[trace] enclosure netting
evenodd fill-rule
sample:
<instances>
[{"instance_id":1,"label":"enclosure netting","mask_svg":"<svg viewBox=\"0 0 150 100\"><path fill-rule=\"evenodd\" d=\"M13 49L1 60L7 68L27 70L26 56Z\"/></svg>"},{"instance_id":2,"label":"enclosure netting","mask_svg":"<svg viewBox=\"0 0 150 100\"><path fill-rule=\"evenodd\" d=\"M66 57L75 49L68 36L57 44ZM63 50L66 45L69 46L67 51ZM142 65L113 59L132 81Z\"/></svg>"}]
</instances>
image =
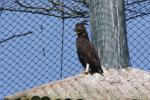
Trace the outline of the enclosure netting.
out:
<instances>
[{"instance_id":1,"label":"enclosure netting","mask_svg":"<svg viewBox=\"0 0 150 100\"><path fill-rule=\"evenodd\" d=\"M74 33L74 27L76 23L84 19L89 20L88 12L89 14L88 5L82 0L66 0L68 1L58 0L0 0L0 56L0 99L7 95L9 95L23 90L52 81L62 79L69 76L72 76L79 73L83 70L81 65L78 59L76 51L76 37ZM125 6L126 8L126 17L128 42L130 57L130 62L132 67L134 67L149 71L150 69L150 20L150 0L126 0ZM91 37L90 33L89 26L86 26L89 33L89 37Z\"/></svg>"}]
</instances>

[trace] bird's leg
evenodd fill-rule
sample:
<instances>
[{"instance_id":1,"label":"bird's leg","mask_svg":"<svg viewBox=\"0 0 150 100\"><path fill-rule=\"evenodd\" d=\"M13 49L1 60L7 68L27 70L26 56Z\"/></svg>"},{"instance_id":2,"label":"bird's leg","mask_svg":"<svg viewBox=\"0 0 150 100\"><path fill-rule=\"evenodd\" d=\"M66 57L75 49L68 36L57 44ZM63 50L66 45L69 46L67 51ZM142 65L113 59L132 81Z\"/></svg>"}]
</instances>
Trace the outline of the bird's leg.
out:
<instances>
[{"instance_id":1,"label":"bird's leg","mask_svg":"<svg viewBox=\"0 0 150 100\"><path fill-rule=\"evenodd\" d=\"M89 64L87 62L86 67L85 73L86 72L90 71L89 70Z\"/></svg>"},{"instance_id":2,"label":"bird's leg","mask_svg":"<svg viewBox=\"0 0 150 100\"><path fill-rule=\"evenodd\" d=\"M88 74L89 70L89 64L87 62L86 67L86 68L84 72L86 74Z\"/></svg>"}]
</instances>

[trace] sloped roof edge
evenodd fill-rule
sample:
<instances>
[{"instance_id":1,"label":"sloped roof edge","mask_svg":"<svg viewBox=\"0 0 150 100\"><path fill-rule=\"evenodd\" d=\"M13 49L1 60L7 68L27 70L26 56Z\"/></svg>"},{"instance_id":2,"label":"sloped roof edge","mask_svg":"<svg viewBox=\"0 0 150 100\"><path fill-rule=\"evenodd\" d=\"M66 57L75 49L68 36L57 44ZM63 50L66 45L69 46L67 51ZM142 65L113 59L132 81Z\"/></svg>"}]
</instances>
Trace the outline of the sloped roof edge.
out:
<instances>
[{"instance_id":1,"label":"sloped roof edge","mask_svg":"<svg viewBox=\"0 0 150 100\"><path fill-rule=\"evenodd\" d=\"M53 100L57 98L66 99L64 98L78 99L95 100L108 99L112 100L121 99L119 100L126 99L139 99L146 100L150 99L150 72L147 72L139 69L128 67L130 68L117 70L114 69L104 70L104 76L97 74L92 75L88 74L88 75L83 74L79 74L75 76L70 77L65 79L52 82L26 90L22 92L14 94L15 95L7 96L6 95L5 100L15 100L19 98L26 97L30 99L35 96L43 97L46 96L52 99Z\"/></svg>"}]
</instances>

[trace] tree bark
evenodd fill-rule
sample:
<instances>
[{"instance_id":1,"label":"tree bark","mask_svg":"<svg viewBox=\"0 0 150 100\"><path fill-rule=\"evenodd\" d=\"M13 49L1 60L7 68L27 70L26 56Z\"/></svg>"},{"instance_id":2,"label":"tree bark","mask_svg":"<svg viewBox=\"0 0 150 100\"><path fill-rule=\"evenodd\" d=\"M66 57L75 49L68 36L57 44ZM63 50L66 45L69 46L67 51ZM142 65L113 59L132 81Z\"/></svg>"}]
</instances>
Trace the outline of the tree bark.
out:
<instances>
[{"instance_id":1,"label":"tree bark","mask_svg":"<svg viewBox=\"0 0 150 100\"><path fill-rule=\"evenodd\" d=\"M113 68L117 69L121 68L125 68L129 66L129 55L127 41L126 23L125 20L125 11L124 0L89 0L90 13L90 17L91 29L93 34L92 39L93 43L95 46L101 59L101 65L107 68Z\"/></svg>"}]
</instances>

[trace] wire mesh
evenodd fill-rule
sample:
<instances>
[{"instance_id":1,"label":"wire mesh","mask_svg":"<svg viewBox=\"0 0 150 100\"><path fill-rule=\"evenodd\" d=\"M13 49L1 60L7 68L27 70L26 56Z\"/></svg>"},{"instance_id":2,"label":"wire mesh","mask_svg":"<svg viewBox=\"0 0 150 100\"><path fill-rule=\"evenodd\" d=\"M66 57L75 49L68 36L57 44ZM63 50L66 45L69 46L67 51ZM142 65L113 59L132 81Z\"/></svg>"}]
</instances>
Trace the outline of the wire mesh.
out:
<instances>
[{"instance_id":1,"label":"wire mesh","mask_svg":"<svg viewBox=\"0 0 150 100\"><path fill-rule=\"evenodd\" d=\"M83 70L81 65L78 60L76 52L76 44L75 46L76 37L74 33L74 25L81 20L89 17L88 12L88 7L83 0L69 0L64 2L63 0L48 0L44 1L36 0L0 0L0 55L0 99L7 95L8 95L42 84L52 81L57 80L80 73ZM131 66L150 71L150 41L150 29L149 12L150 14L149 7L150 1L146 0L142 2L135 2L138 0L126 0L127 29L128 35L128 41L130 57L131 62ZM54 4L49 1L54 1L55 4L57 4L57 11L48 7ZM82 14L78 11L82 9ZM67 8L67 7L71 7L71 10ZM75 12L72 11L73 8ZM63 12L67 11L67 13ZM88 25L88 29L90 29ZM66 5L68 6L61 6Z\"/></svg>"},{"instance_id":2,"label":"wire mesh","mask_svg":"<svg viewBox=\"0 0 150 100\"><path fill-rule=\"evenodd\" d=\"M126 16L127 22L125 23L127 23L128 41L129 51L131 62L131 66L134 67L149 71L150 71L150 40L150 36L149 32L150 32L149 26L150 28L150 20L149 22L150 16L150 1L148 0L126 0L126 12L127 18Z\"/></svg>"}]
</instances>

